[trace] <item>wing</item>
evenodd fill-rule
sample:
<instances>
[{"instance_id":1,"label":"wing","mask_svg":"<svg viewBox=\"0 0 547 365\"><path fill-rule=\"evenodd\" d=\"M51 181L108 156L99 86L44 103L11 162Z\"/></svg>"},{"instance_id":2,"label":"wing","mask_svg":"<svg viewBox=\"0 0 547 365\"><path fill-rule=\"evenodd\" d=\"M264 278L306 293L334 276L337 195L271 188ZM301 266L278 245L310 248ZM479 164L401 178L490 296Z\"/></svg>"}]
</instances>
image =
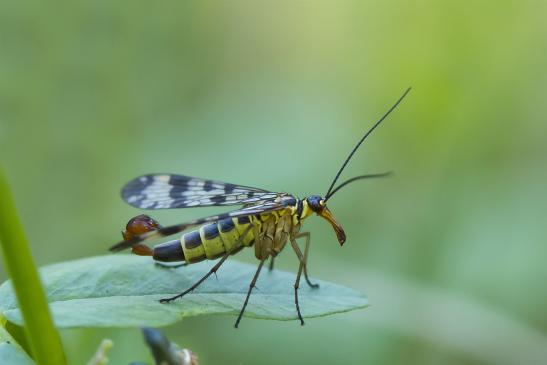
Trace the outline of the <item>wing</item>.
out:
<instances>
[{"instance_id":1,"label":"wing","mask_svg":"<svg viewBox=\"0 0 547 365\"><path fill-rule=\"evenodd\" d=\"M245 204L254 204L265 201L273 201L280 194L261 189L216 181L174 174L150 174L138 177L126 184L122 190L122 198L132 206L143 209L160 209L211 206L221 206Z\"/></svg>"},{"instance_id":2,"label":"wing","mask_svg":"<svg viewBox=\"0 0 547 365\"><path fill-rule=\"evenodd\" d=\"M204 223L215 222L227 218L234 218L253 215L257 214L286 209L293 199L292 197L280 203L274 202L268 202L261 204L248 207L230 212L198 219L188 222L159 228L159 229L145 233L127 240L122 241L116 244L109 249L110 251L115 252L131 247L145 240L156 237L163 237L172 235L183 231L189 228L204 224Z\"/></svg>"}]
</instances>

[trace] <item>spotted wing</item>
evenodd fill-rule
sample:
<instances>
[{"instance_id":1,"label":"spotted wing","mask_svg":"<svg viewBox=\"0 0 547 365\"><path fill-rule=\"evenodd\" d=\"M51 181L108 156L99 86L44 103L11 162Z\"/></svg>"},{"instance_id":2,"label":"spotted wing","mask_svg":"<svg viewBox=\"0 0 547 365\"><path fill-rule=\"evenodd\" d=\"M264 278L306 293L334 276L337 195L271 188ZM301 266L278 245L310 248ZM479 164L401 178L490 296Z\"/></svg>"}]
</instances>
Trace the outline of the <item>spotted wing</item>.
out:
<instances>
[{"instance_id":1,"label":"spotted wing","mask_svg":"<svg viewBox=\"0 0 547 365\"><path fill-rule=\"evenodd\" d=\"M291 197L287 197L279 203L277 202L268 202L221 214L205 217L188 222L160 228L118 243L111 247L109 251L116 252L131 247L145 240L152 238L169 236L183 231L196 226L211 222L215 222L227 218L233 218L242 217L286 209L291 205L295 199Z\"/></svg>"},{"instance_id":2,"label":"spotted wing","mask_svg":"<svg viewBox=\"0 0 547 365\"><path fill-rule=\"evenodd\" d=\"M150 174L138 177L126 184L122 190L122 198L132 206L143 209L161 209L211 206L244 205L255 204L265 201L273 201L279 194L261 189L217 181L181 175L169 174Z\"/></svg>"}]
</instances>

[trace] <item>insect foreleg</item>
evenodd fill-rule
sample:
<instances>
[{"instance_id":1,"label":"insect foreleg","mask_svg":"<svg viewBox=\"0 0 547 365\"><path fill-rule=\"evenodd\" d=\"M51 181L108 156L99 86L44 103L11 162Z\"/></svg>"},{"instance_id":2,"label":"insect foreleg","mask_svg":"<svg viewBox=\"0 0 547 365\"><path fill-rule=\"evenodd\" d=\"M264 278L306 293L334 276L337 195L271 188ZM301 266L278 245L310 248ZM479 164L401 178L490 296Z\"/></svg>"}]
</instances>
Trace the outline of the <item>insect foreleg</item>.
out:
<instances>
[{"instance_id":1,"label":"insect foreleg","mask_svg":"<svg viewBox=\"0 0 547 365\"><path fill-rule=\"evenodd\" d=\"M301 313L298 298L298 292L301 275L304 270L306 280L308 284L313 288L317 288L319 284L314 284L310 282L307 276L306 264L309 250L310 234L309 232L304 232L290 237L291 246L292 246L299 259L299 268L294 286L295 306L296 304L297 313L302 325L304 325L304 321ZM306 237L305 253L303 256L296 239L300 237Z\"/></svg>"},{"instance_id":2,"label":"insect foreleg","mask_svg":"<svg viewBox=\"0 0 547 365\"><path fill-rule=\"evenodd\" d=\"M297 256L300 262L303 266L303 270L305 275L305 278L309 286L313 288L317 288L319 284L313 284L309 279L307 273L307 255L309 251L310 236L310 232L303 232L294 236L290 238L291 245ZM306 237L305 254L303 255L295 239L301 237Z\"/></svg>"},{"instance_id":3,"label":"insect foreleg","mask_svg":"<svg viewBox=\"0 0 547 365\"><path fill-rule=\"evenodd\" d=\"M305 265L303 271L304 269L304 273L305 279L308 285L313 288L318 288L319 284L311 282L308 275L307 266L308 258L310 243L311 236L310 232L303 232L296 235L295 234L295 238L305 237L306 243L305 241L304 257L304 261Z\"/></svg>"},{"instance_id":4,"label":"insect foreleg","mask_svg":"<svg viewBox=\"0 0 547 365\"><path fill-rule=\"evenodd\" d=\"M261 260L256 272L249 286L249 287L246 298L234 326L236 327L234 328L238 328L239 324L247 305L252 291L255 286L257 280L263 265L266 259L262 259L264 260Z\"/></svg>"}]
</instances>

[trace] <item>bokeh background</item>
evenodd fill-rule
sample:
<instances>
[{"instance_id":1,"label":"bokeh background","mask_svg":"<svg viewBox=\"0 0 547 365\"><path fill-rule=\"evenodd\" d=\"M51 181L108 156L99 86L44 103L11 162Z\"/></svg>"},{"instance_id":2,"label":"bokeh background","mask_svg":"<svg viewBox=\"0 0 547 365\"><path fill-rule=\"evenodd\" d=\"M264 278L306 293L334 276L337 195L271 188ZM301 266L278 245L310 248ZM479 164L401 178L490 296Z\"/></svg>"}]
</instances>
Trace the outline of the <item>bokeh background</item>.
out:
<instances>
[{"instance_id":1,"label":"bokeh background","mask_svg":"<svg viewBox=\"0 0 547 365\"><path fill-rule=\"evenodd\" d=\"M547 362L547 231L545 226L547 130L547 3L543 1L464 2L420 1L207 2L81 1L51 3L4 0L0 14L0 151L36 260L40 265L105 253L129 218L139 212L120 200L119 188L132 177L149 172L173 172L218 179L297 194L324 193L340 164L364 131L410 86L415 88L402 105L363 146L343 176L395 170L393 178L356 183L337 194L329 205L347 231L348 243L340 249L329 226L316 219L306 224L312 232L311 275L359 289L368 295L372 306L365 310L308 321L304 328L295 323L245 319L240 330L232 329L234 318L218 316L189 319L164 330L174 341L197 352L204 364L366 364L538 364ZM104 336L113 339L112 364L151 359L137 329L62 331L71 364L85 364ZM164 223L173 223L212 212L209 208L156 213ZM276 263L281 269L296 270L296 261L287 250ZM252 252L242 252L236 259L253 263Z\"/></svg>"}]
</instances>

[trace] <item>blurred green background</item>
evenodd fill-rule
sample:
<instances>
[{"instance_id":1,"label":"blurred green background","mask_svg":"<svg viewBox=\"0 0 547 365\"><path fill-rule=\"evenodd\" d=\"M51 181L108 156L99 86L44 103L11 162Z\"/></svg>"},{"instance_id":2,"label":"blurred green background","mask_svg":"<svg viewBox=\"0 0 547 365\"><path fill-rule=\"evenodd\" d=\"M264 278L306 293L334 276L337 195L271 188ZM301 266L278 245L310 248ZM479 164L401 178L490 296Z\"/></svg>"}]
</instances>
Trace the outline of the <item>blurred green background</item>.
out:
<instances>
[{"instance_id":1,"label":"blurred green background","mask_svg":"<svg viewBox=\"0 0 547 365\"><path fill-rule=\"evenodd\" d=\"M340 248L329 225L312 218L305 227L312 231L311 275L359 289L368 295L372 306L366 310L308 321L306 325L245 319L240 330L233 330L233 317L192 318L164 330L174 341L197 352L204 364L316 364L321 363L370 364L537 364L547 361L547 231L545 227L547 106L547 2L455 2L423 1L208 2L80 1L52 3L4 0L0 14L0 151L36 260L40 265L106 253L129 217L139 213L119 199L120 186L137 175L150 172L172 172L212 178L298 194L324 193L340 164L359 138L410 84L415 88L401 106L363 146L343 176L394 170L393 178L356 183L333 197L329 205L346 230L349 241ZM126 364L133 360L151 360L138 329L62 331L71 364L85 364L103 337L113 338L112 364ZM192 209L154 214L164 223L174 223L219 210ZM279 268L296 271L297 262L287 250L277 262ZM253 263L252 253L243 251L236 259Z\"/></svg>"}]
</instances>

